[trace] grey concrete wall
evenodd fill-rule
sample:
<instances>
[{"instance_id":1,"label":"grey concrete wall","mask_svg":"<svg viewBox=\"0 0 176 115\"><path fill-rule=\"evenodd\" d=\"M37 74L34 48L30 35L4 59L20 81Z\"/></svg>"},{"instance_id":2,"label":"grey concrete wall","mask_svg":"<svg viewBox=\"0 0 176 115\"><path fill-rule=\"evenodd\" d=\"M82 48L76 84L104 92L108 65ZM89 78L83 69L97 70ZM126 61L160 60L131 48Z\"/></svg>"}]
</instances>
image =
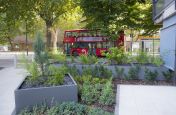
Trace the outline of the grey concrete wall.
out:
<instances>
[{"instance_id":1,"label":"grey concrete wall","mask_svg":"<svg viewBox=\"0 0 176 115\"><path fill-rule=\"evenodd\" d=\"M159 67L150 65L140 65L140 70L138 75L139 77L139 79L144 80L145 78L145 70L146 68L150 70L151 71L155 71L155 69L158 73L157 81L158 80L164 80L164 77L162 73L163 72L169 71L168 70L166 67L162 66ZM119 75L117 73L115 67L116 69L116 67L120 69L123 68L124 68L124 74L128 75L129 70L131 67L135 67L135 65L131 66L133 65L104 65L104 67L110 69L108 70L112 71L112 75L114 75L111 77L118 77ZM76 66L77 69L81 72L82 72L82 67L88 67L95 68L93 67L97 66L99 65L95 65L91 64L93 65L89 65L73 64L68 64L68 66ZM63 64L56 64L56 66L60 66Z\"/></svg>"}]
</instances>

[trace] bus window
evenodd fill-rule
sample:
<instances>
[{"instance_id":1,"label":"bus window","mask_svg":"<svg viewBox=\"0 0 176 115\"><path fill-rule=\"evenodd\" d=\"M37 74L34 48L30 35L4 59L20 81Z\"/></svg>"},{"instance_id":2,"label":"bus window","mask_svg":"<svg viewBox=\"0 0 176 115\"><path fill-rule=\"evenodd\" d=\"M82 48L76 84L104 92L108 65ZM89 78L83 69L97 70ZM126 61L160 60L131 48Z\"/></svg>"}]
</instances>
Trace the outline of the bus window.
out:
<instances>
[{"instance_id":1,"label":"bus window","mask_svg":"<svg viewBox=\"0 0 176 115\"><path fill-rule=\"evenodd\" d=\"M108 43L107 42L103 42L102 44L102 48L108 48Z\"/></svg>"},{"instance_id":2,"label":"bus window","mask_svg":"<svg viewBox=\"0 0 176 115\"><path fill-rule=\"evenodd\" d=\"M70 37L77 37L77 32L66 32L65 37L69 38Z\"/></svg>"},{"instance_id":3,"label":"bus window","mask_svg":"<svg viewBox=\"0 0 176 115\"><path fill-rule=\"evenodd\" d=\"M66 38L71 37L71 32L66 32L65 35L65 37L68 37Z\"/></svg>"},{"instance_id":4,"label":"bus window","mask_svg":"<svg viewBox=\"0 0 176 115\"><path fill-rule=\"evenodd\" d=\"M88 46L89 48L88 43L79 43L79 47L82 48L88 48Z\"/></svg>"},{"instance_id":5,"label":"bus window","mask_svg":"<svg viewBox=\"0 0 176 115\"><path fill-rule=\"evenodd\" d=\"M78 33L76 32L72 32L72 37L77 37L78 35Z\"/></svg>"}]
</instances>

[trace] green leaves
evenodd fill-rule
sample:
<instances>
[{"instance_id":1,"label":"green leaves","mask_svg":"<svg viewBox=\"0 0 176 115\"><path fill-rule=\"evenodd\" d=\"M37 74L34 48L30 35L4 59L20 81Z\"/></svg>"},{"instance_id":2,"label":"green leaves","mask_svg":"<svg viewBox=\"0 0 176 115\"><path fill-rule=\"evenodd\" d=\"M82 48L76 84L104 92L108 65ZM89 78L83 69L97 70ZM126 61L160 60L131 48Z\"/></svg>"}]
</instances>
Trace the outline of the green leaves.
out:
<instances>
[{"instance_id":1,"label":"green leaves","mask_svg":"<svg viewBox=\"0 0 176 115\"><path fill-rule=\"evenodd\" d=\"M155 32L159 29L160 26L155 26L152 20L152 8L151 1L149 0L81 0L80 3L80 5L84 12L84 17L85 15L87 19L85 20L88 22L87 27L92 28L104 28L108 29L109 33L111 33L113 31L125 30L131 28L135 29L136 30L145 30L144 34L151 34Z\"/></svg>"},{"instance_id":2,"label":"green leaves","mask_svg":"<svg viewBox=\"0 0 176 115\"><path fill-rule=\"evenodd\" d=\"M114 47L110 48L108 53L106 54L105 54L107 58L113 62L113 61L117 64L122 64L126 63L127 57L127 56L122 48L121 48Z\"/></svg>"},{"instance_id":3,"label":"green leaves","mask_svg":"<svg viewBox=\"0 0 176 115\"><path fill-rule=\"evenodd\" d=\"M64 66L60 67L50 66L49 66L48 70L49 68L49 73L52 75L48 77L48 79L47 83L53 85L59 85L63 84L65 75L67 71L67 68Z\"/></svg>"},{"instance_id":4,"label":"green leaves","mask_svg":"<svg viewBox=\"0 0 176 115\"><path fill-rule=\"evenodd\" d=\"M112 88L112 80L111 80L107 82L104 87L101 93L101 95L99 101L101 104L106 105L112 105L115 101L115 95Z\"/></svg>"},{"instance_id":5,"label":"green leaves","mask_svg":"<svg viewBox=\"0 0 176 115\"><path fill-rule=\"evenodd\" d=\"M44 43L42 39L42 37L40 33L38 33L36 39L36 41L34 43L34 47L35 59L36 63L38 63L42 72L42 75L46 74L45 73L45 66L47 62L48 64L48 56L46 50L45 52L45 47Z\"/></svg>"}]
</instances>

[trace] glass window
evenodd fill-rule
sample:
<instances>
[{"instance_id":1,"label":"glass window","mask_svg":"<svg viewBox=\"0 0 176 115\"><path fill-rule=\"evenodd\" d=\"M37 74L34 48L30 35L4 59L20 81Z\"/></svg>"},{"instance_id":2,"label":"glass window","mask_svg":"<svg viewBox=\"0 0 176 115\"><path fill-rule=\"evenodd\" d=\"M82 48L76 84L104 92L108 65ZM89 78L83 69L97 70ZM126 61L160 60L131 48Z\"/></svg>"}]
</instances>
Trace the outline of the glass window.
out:
<instances>
[{"instance_id":1,"label":"glass window","mask_svg":"<svg viewBox=\"0 0 176 115\"><path fill-rule=\"evenodd\" d=\"M77 37L77 32L66 32L65 38L66 37Z\"/></svg>"}]
</instances>

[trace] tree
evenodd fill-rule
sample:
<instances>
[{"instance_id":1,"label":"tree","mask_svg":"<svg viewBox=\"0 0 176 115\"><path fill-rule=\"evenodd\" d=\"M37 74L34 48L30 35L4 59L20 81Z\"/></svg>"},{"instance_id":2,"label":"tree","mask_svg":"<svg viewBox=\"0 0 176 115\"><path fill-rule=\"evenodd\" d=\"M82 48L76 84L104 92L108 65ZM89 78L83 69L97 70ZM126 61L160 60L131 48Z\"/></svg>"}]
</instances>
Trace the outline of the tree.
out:
<instances>
[{"instance_id":1,"label":"tree","mask_svg":"<svg viewBox=\"0 0 176 115\"><path fill-rule=\"evenodd\" d=\"M33 32L36 20L36 18L34 12L34 7L36 3L35 1L27 0L1 0L0 3L0 22L2 26L1 25L0 34L1 42L3 38L4 43L5 42L9 42L9 45L10 43L12 50L13 48L12 43L12 39L17 35L26 33L27 36L27 33ZM34 21L35 19L35 23ZM23 26L24 25L26 26Z\"/></svg>"},{"instance_id":2,"label":"tree","mask_svg":"<svg viewBox=\"0 0 176 115\"><path fill-rule=\"evenodd\" d=\"M46 69L45 66L48 62L48 57L46 52L45 51L45 47L44 43L42 39L42 37L40 33L38 33L36 37L36 39L34 43L34 47L35 61L39 66L43 76L46 75L45 70Z\"/></svg>"},{"instance_id":3,"label":"tree","mask_svg":"<svg viewBox=\"0 0 176 115\"><path fill-rule=\"evenodd\" d=\"M45 21L46 27L47 44L47 48L50 48L51 46L52 31L54 33L57 31L53 30L53 25L54 27L55 23L58 19L58 18L70 10L72 10L73 4L74 3L73 0L41 0L43 1L39 0L38 0L37 4L36 9L37 14ZM54 41L53 39L54 43L53 46L56 47L57 39L56 35L54 35Z\"/></svg>"},{"instance_id":4,"label":"tree","mask_svg":"<svg viewBox=\"0 0 176 115\"><path fill-rule=\"evenodd\" d=\"M128 29L145 30L146 34L151 34L159 29L159 26L154 26L154 24L152 20L152 16L151 1L149 0L98 0L94 1L88 0L81 0L80 3L80 5L84 12L84 16L86 16L86 20L88 23L87 27L92 28L105 28L105 32L109 34L112 34L113 31L125 30Z\"/></svg>"}]
</instances>

